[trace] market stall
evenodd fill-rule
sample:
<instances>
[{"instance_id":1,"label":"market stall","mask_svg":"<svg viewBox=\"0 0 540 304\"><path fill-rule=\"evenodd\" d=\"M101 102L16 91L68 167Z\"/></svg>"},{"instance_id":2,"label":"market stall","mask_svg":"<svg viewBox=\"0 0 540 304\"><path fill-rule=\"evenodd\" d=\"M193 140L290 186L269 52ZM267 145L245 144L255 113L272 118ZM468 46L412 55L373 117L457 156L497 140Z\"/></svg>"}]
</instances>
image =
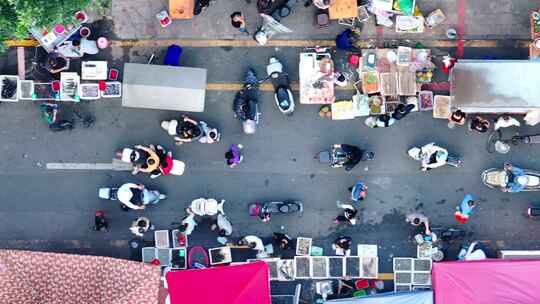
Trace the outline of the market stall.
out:
<instances>
[{"instance_id":1,"label":"market stall","mask_svg":"<svg viewBox=\"0 0 540 304\"><path fill-rule=\"evenodd\" d=\"M361 81L355 84L359 92L363 93L362 96L357 97L358 107L365 110L359 111L364 115L377 115L381 114L392 113L400 103L412 103L418 105L417 93L421 93L422 101L419 105L419 110L430 110L433 102L424 98L433 98L428 92L421 92L421 85L432 81L434 65L430 60L431 52L429 49L414 49L407 47L400 47L396 49L362 49L362 59L357 70Z\"/></svg>"},{"instance_id":2,"label":"market stall","mask_svg":"<svg viewBox=\"0 0 540 304\"><path fill-rule=\"evenodd\" d=\"M307 104L329 104L335 101L334 92L334 82L333 84L334 68L332 59L330 53L325 50L312 50L314 51L300 53L299 73L300 89L300 103Z\"/></svg>"}]
</instances>

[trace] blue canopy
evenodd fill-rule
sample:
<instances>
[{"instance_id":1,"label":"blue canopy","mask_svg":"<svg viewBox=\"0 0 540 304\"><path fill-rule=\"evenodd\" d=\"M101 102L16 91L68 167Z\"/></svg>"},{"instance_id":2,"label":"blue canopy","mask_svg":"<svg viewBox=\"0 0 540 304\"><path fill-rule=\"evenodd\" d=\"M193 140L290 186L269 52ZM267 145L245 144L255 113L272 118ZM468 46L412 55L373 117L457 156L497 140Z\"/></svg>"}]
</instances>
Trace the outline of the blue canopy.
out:
<instances>
[{"instance_id":1,"label":"blue canopy","mask_svg":"<svg viewBox=\"0 0 540 304\"><path fill-rule=\"evenodd\" d=\"M327 301L327 303L348 304L412 304L410 303L419 304L433 304L433 291L414 291L412 292L393 292L383 293L371 296L367 296L361 297L332 300Z\"/></svg>"}]
</instances>

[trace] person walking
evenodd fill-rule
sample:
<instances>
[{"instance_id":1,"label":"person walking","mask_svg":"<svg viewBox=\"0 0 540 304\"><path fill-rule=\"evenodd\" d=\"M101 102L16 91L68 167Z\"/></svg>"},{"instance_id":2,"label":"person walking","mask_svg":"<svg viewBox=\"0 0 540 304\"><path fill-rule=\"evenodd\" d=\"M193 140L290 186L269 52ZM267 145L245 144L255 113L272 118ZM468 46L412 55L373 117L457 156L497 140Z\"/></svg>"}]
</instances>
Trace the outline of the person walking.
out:
<instances>
[{"instance_id":1,"label":"person walking","mask_svg":"<svg viewBox=\"0 0 540 304\"><path fill-rule=\"evenodd\" d=\"M368 187L361 181L357 181L353 187L349 187L348 189L351 194L351 200L357 202L361 200L364 200L367 195L367 191Z\"/></svg>"},{"instance_id":2,"label":"person walking","mask_svg":"<svg viewBox=\"0 0 540 304\"><path fill-rule=\"evenodd\" d=\"M476 206L476 204L474 198L471 194L467 194L463 199L460 205L456 207L455 217L457 221L461 223L461 224L465 224L469 219L469 218L473 211Z\"/></svg>"},{"instance_id":3,"label":"person walking","mask_svg":"<svg viewBox=\"0 0 540 304\"><path fill-rule=\"evenodd\" d=\"M234 12L230 15L231 21L232 26L237 29L242 33L248 35L249 35L249 33L246 26L246 22L241 12L235 11L237 12Z\"/></svg>"},{"instance_id":4,"label":"person walking","mask_svg":"<svg viewBox=\"0 0 540 304\"><path fill-rule=\"evenodd\" d=\"M236 167L237 165L241 163L243 159L243 155L241 153L240 149L244 148L243 147L242 145L238 144L232 144L229 148L229 149L225 154L226 162L229 167L232 168Z\"/></svg>"},{"instance_id":5,"label":"person walking","mask_svg":"<svg viewBox=\"0 0 540 304\"><path fill-rule=\"evenodd\" d=\"M133 221L131 226L130 231L137 236L142 237L143 237L145 232L149 230L153 230L154 228L150 221L147 217L140 217Z\"/></svg>"},{"instance_id":6,"label":"person walking","mask_svg":"<svg viewBox=\"0 0 540 304\"><path fill-rule=\"evenodd\" d=\"M343 214L337 216L334 220L334 224L348 223L352 225L356 225L356 219L357 211L355 207L349 204L343 204L338 201L337 204L339 208L343 209Z\"/></svg>"},{"instance_id":7,"label":"person walking","mask_svg":"<svg viewBox=\"0 0 540 304\"><path fill-rule=\"evenodd\" d=\"M101 231L108 232L108 222L106 218L105 219L105 214L103 211L99 210L95 212L95 224L93 228L94 231Z\"/></svg>"}]
</instances>

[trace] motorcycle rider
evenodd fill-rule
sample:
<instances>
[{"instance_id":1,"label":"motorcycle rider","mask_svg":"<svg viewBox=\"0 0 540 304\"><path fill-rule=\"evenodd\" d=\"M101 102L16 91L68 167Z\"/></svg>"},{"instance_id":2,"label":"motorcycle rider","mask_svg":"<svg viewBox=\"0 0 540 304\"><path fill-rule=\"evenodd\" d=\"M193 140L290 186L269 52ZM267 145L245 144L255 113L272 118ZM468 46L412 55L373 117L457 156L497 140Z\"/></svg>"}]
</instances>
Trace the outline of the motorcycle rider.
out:
<instances>
[{"instance_id":1,"label":"motorcycle rider","mask_svg":"<svg viewBox=\"0 0 540 304\"><path fill-rule=\"evenodd\" d=\"M525 173L523 169L516 167L509 163L504 163L504 169L508 176L508 182L506 186L501 189L504 192L520 192L524 190L527 184L527 178Z\"/></svg>"},{"instance_id":2,"label":"motorcycle rider","mask_svg":"<svg viewBox=\"0 0 540 304\"><path fill-rule=\"evenodd\" d=\"M424 171L443 166L447 163L448 155L447 150L441 147L437 146L433 143L430 143L419 148L415 147L409 150L408 153L413 159L421 160L421 170Z\"/></svg>"},{"instance_id":3,"label":"motorcycle rider","mask_svg":"<svg viewBox=\"0 0 540 304\"><path fill-rule=\"evenodd\" d=\"M117 155L122 161L132 163L133 165L133 169L132 174L134 175L140 172L147 173L151 173L159 168L160 162L160 157L156 154L156 150L153 145L149 145L149 148L141 145L137 145L132 149L128 148L124 148L122 151L117 153Z\"/></svg>"},{"instance_id":4,"label":"motorcycle rider","mask_svg":"<svg viewBox=\"0 0 540 304\"><path fill-rule=\"evenodd\" d=\"M159 196L154 198L149 190L145 188L145 186L141 184L130 183L126 183L118 188L117 195L119 201L125 206L131 209L136 210L141 210L145 209L146 205L151 204L157 204L161 200L166 198L165 194L160 194Z\"/></svg>"},{"instance_id":5,"label":"motorcycle rider","mask_svg":"<svg viewBox=\"0 0 540 304\"><path fill-rule=\"evenodd\" d=\"M338 144L333 146L335 152L336 149L341 149L345 154L346 159L344 163L343 164L344 166L346 171L350 171L351 170L361 161L365 151L355 146L346 144L342 144L340 145Z\"/></svg>"},{"instance_id":6,"label":"motorcycle rider","mask_svg":"<svg viewBox=\"0 0 540 304\"><path fill-rule=\"evenodd\" d=\"M185 115L182 115L181 123L174 119L169 121L163 121L160 126L170 134L174 139L176 144L180 145L187 142L191 142L199 139L203 135L200 127L198 122L190 118Z\"/></svg>"},{"instance_id":7,"label":"motorcycle rider","mask_svg":"<svg viewBox=\"0 0 540 304\"><path fill-rule=\"evenodd\" d=\"M258 115L257 110L257 95L256 91L250 89L254 87L258 84L258 80L256 75L254 71L251 69L247 71L246 76L244 81L245 85L243 89L237 93L233 102L233 110L235 117L243 122L244 133L251 134L255 132L257 122L256 121Z\"/></svg>"}]
</instances>

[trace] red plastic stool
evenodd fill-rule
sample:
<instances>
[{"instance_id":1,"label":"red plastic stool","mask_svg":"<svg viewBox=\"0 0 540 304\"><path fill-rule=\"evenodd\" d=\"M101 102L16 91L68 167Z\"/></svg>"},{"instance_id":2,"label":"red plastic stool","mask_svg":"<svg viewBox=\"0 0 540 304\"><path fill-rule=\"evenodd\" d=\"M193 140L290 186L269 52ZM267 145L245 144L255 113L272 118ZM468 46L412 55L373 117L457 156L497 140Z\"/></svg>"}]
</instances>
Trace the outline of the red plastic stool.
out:
<instances>
[{"instance_id":1,"label":"red plastic stool","mask_svg":"<svg viewBox=\"0 0 540 304\"><path fill-rule=\"evenodd\" d=\"M360 58L361 58L360 56L355 54L351 54L350 56L349 54L348 62L349 64L354 66L357 67L359 66Z\"/></svg>"},{"instance_id":2,"label":"red plastic stool","mask_svg":"<svg viewBox=\"0 0 540 304\"><path fill-rule=\"evenodd\" d=\"M51 82L52 91L55 92L59 92L60 90L60 81L56 80L55 80Z\"/></svg>"},{"instance_id":3,"label":"red plastic stool","mask_svg":"<svg viewBox=\"0 0 540 304\"><path fill-rule=\"evenodd\" d=\"M369 280L365 279L360 279L355 282L355 287L358 289L365 289L369 287Z\"/></svg>"}]
</instances>

